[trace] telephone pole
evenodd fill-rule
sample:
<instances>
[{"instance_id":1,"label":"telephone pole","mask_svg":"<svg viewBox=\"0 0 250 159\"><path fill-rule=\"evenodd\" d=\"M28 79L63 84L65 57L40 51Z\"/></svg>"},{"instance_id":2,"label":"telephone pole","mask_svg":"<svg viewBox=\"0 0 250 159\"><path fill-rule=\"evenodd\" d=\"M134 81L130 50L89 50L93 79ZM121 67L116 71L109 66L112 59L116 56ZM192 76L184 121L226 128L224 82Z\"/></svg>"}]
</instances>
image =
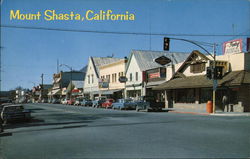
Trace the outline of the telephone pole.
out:
<instances>
[{"instance_id":1,"label":"telephone pole","mask_svg":"<svg viewBox=\"0 0 250 159\"><path fill-rule=\"evenodd\" d=\"M43 82L44 74L42 72L41 78L41 82L42 80L41 85L41 92L40 90L41 96L41 102L43 98Z\"/></svg>"}]
</instances>

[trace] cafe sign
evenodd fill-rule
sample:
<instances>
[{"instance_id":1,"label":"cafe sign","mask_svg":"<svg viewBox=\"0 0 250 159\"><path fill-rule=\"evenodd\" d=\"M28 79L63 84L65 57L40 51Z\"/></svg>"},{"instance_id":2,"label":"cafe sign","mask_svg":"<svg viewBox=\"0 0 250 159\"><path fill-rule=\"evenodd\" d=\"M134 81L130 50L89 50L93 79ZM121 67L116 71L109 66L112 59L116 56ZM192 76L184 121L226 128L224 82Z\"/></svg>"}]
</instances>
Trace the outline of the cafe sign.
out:
<instances>
[{"instance_id":1,"label":"cafe sign","mask_svg":"<svg viewBox=\"0 0 250 159\"><path fill-rule=\"evenodd\" d=\"M238 39L234 40L228 41L223 44L223 50L224 54L229 54L238 53L242 52L242 39Z\"/></svg>"}]
</instances>

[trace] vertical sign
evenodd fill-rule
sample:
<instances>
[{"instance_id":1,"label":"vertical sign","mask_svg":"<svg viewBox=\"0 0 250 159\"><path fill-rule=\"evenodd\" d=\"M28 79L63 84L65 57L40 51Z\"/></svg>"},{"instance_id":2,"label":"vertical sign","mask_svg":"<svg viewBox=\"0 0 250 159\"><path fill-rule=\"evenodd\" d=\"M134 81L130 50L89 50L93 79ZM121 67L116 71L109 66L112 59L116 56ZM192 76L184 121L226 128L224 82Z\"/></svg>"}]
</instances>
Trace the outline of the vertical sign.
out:
<instances>
[{"instance_id":1,"label":"vertical sign","mask_svg":"<svg viewBox=\"0 0 250 159\"><path fill-rule=\"evenodd\" d=\"M250 52L250 38L247 38L247 50L245 51Z\"/></svg>"}]
</instances>

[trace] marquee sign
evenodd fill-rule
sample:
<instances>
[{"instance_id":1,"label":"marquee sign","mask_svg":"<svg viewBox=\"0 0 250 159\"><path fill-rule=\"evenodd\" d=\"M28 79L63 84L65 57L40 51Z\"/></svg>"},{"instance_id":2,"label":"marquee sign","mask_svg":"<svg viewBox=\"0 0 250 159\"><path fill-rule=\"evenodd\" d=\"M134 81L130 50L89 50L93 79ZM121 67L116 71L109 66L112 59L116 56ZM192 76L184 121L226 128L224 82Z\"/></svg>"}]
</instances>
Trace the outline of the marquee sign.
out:
<instances>
[{"instance_id":1,"label":"marquee sign","mask_svg":"<svg viewBox=\"0 0 250 159\"><path fill-rule=\"evenodd\" d=\"M224 54L227 54L238 53L242 52L242 39L238 39L234 40L228 41L223 44L223 50Z\"/></svg>"}]
</instances>

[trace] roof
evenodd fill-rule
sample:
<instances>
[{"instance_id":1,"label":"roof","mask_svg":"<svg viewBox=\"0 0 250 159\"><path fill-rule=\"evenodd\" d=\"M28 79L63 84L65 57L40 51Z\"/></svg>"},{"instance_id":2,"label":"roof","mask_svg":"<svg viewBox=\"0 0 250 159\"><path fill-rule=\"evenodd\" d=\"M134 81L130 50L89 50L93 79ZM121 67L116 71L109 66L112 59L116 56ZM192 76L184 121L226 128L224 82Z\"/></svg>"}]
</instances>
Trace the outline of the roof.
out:
<instances>
[{"instance_id":1,"label":"roof","mask_svg":"<svg viewBox=\"0 0 250 159\"><path fill-rule=\"evenodd\" d=\"M83 88L84 82L85 81L73 81L75 80L71 81L72 83L75 87L76 88Z\"/></svg>"},{"instance_id":2,"label":"roof","mask_svg":"<svg viewBox=\"0 0 250 159\"><path fill-rule=\"evenodd\" d=\"M43 89L49 89L53 87L53 85L51 84L43 84ZM40 85L41 87L41 84Z\"/></svg>"},{"instance_id":3,"label":"roof","mask_svg":"<svg viewBox=\"0 0 250 159\"><path fill-rule=\"evenodd\" d=\"M105 65L108 64L115 62L116 62L122 59L122 58L107 57L90 57L92 61L94 66L95 66L95 70L97 74L98 78L99 76L99 66Z\"/></svg>"},{"instance_id":4,"label":"roof","mask_svg":"<svg viewBox=\"0 0 250 159\"><path fill-rule=\"evenodd\" d=\"M189 55L189 53L173 52L157 51L139 50L132 50L129 57L129 61L128 61L126 70L128 69L132 56L134 55L138 65L141 71L145 71L146 70L161 67L163 66L157 63L153 60L159 57L164 55L165 56L172 60L173 64L176 64L181 62L185 60Z\"/></svg>"},{"instance_id":5,"label":"roof","mask_svg":"<svg viewBox=\"0 0 250 159\"><path fill-rule=\"evenodd\" d=\"M212 87L213 85L212 80L206 79L208 78L204 75L199 75L201 76L191 76L183 78L175 78L168 81L164 83L153 88L155 90L175 89L188 88L201 88ZM247 71L243 70L241 71L234 71L227 74L220 80L218 80L218 86L237 86L245 84L250 84L250 71Z\"/></svg>"},{"instance_id":6,"label":"roof","mask_svg":"<svg viewBox=\"0 0 250 159\"><path fill-rule=\"evenodd\" d=\"M172 77L171 79L175 77L177 75L178 75L179 72L183 72L190 64L187 62L192 61L193 61L193 59L197 57L201 57L203 60L208 61L210 60L207 56L201 53L197 50L194 50L194 52L193 50L185 60L183 63L178 69Z\"/></svg>"}]
</instances>

